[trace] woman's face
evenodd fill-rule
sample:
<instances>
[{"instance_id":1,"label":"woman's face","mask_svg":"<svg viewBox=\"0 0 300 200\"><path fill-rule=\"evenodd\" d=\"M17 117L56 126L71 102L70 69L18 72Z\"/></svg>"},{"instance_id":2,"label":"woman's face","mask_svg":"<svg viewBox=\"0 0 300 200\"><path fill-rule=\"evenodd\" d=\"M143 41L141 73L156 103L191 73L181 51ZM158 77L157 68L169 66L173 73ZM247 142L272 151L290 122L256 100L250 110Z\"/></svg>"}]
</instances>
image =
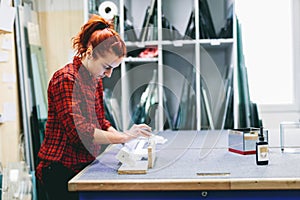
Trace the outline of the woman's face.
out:
<instances>
[{"instance_id":1,"label":"woman's face","mask_svg":"<svg viewBox=\"0 0 300 200\"><path fill-rule=\"evenodd\" d=\"M94 58L92 57L87 59L87 67L90 73L96 78L102 78L106 77L110 78L114 69L115 68L119 66L122 61L123 58L121 56L121 58L117 56L113 53L111 52L109 52L104 55L106 56L99 56L98 58Z\"/></svg>"}]
</instances>

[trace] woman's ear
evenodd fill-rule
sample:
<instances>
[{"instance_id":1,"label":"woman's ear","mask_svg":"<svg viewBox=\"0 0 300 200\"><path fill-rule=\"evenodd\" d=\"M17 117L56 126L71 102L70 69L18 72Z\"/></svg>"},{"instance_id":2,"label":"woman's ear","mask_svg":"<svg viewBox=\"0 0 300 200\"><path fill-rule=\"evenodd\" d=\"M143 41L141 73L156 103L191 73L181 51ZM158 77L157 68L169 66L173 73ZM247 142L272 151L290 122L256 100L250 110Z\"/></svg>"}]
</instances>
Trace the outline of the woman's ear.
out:
<instances>
[{"instance_id":1,"label":"woman's ear","mask_svg":"<svg viewBox=\"0 0 300 200\"><path fill-rule=\"evenodd\" d=\"M87 58L91 59L92 57L93 50L92 47L88 47L87 51L86 52Z\"/></svg>"}]
</instances>

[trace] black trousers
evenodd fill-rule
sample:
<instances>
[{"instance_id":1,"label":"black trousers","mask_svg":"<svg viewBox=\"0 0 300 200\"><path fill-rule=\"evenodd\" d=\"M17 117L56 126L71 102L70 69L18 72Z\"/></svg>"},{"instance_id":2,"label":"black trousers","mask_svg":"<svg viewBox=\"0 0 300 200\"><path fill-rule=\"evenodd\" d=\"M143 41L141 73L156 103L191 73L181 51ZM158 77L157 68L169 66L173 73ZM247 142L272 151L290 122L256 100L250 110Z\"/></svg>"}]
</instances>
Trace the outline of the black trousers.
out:
<instances>
[{"instance_id":1,"label":"black trousers","mask_svg":"<svg viewBox=\"0 0 300 200\"><path fill-rule=\"evenodd\" d=\"M65 167L61 164L57 163L54 163L49 166L44 168L42 172L43 182L42 186L45 191L48 200L77 200L79 199L78 194L78 192L72 192L68 191L68 182L75 174L73 171Z\"/></svg>"}]
</instances>

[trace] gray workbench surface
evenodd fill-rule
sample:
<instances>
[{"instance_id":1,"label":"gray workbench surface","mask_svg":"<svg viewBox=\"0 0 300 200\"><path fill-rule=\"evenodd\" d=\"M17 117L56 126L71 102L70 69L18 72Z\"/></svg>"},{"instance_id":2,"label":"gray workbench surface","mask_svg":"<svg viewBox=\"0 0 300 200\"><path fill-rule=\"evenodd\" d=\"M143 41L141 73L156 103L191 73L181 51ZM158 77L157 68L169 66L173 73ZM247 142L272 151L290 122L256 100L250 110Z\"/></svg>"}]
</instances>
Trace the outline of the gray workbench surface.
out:
<instances>
[{"instance_id":1,"label":"gray workbench surface","mask_svg":"<svg viewBox=\"0 0 300 200\"><path fill-rule=\"evenodd\" d=\"M94 162L73 178L69 183L69 190L86 190L111 189L116 187L122 190L126 190L125 182L128 186L128 189L134 189L130 186L130 182L134 184L135 189L147 189L151 190L157 188L146 184L153 183L159 183L167 190L178 189L177 187L184 189L197 189L203 183L207 183L205 187L209 187L210 182L212 189L236 189L234 188L244 189L250 188L273 189L279 188L294 189L300 189L300 154L281 153L280 148L270 148L269 157L269 164L264 166L257 166L255 160L255 155L242 155L234 153L228 151L228 131L165 131L158 134L168 139L165 144L157 146L154 168L148 170L147 174L139 175L121 175L117 173L120 164L115 156L123 145L112 145ZM221 173L218 175L200 176L196 173ZM218 183L221 185L214 188L213 185ZM180 185L175 187L171 183L176 183Z\"/></svg>"}]
</instances>

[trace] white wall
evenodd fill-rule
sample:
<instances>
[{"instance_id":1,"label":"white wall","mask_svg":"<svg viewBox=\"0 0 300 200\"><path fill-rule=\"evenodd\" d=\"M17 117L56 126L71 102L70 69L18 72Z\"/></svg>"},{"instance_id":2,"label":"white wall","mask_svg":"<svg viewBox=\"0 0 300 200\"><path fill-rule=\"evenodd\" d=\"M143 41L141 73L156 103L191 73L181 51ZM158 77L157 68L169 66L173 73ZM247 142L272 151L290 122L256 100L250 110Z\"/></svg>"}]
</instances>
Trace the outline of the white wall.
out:
<instances>
[{"instance_id":1,"label":"white wall","mask_svg":"<svg viewBox=\"0 0 300 200\"><path fill-rule=\"evenodd\" d=\"M66 11L66 10L70 11L79 10L83 10L83 2L89 0L34 0L34 9L39 12L50 11Z\"/></svg>"}]
</instances>

